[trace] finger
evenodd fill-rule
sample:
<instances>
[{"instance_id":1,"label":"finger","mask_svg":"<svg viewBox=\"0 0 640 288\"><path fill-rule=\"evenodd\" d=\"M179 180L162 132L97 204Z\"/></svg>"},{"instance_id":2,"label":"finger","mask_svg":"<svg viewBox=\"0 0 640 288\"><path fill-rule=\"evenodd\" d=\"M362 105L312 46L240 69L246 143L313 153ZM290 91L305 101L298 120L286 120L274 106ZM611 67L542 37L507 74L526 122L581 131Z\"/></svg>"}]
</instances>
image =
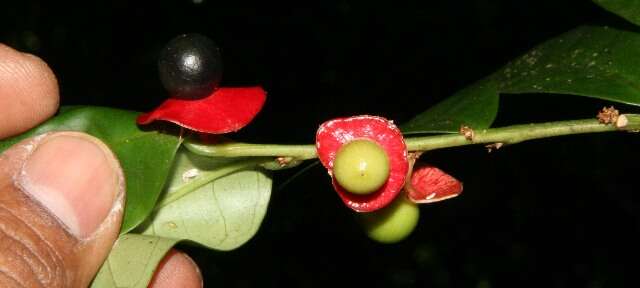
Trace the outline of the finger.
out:
<instances>
[{"instance_id":1,"label":"finger","mask_svg":"<svg viewBox=\"0 0 640 288\"><path fill-rule=\"evenodd\" d=\"M96 138L77 132L58 132L27 139L15 145L0 156L0 240L0 287L87 287L111 248L118 235L124 202L124 177L116 158L108 148Z\"/></svg>"},{"instance_id":2,"label":"finger","mask_svg":"<svg viewBox=\"0 0 640 288\"><path fill-rule=\"evenodd\" d=\"M203 281L200 271L194 261L189 256L184 253L174 249L171 249L160 263L148 287L153 288L170 288L174 287L195 288L203 287Z\"/></svg>"},{"instance_id":3,"label":"finger","mask_svg":"<svg viewBox=\"0 0 640 288\"><path fill-rule=\"evenodd\" d=\"M46 63L36 56L19 52L5 45L0 44L0 114L3 118L0 122L0 139L23 132L37 125L53 115L57 109L59 104L58 83L53 73Z\"/></svg>"}]
</instances>

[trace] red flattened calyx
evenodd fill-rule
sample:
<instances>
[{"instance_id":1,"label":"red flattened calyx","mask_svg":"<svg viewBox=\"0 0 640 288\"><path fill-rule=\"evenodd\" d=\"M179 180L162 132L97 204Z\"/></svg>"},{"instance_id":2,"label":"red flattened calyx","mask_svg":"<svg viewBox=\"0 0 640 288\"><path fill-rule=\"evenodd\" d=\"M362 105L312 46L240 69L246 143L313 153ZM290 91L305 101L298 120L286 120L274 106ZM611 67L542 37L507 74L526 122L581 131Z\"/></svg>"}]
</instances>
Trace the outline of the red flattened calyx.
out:
<instances>
[{"instance_id":1,"label":"red flattened calyx","mask_svg":"<svg viewBox=\"0 0 640 288\"><path fill-rule=\"evenodd\" d=\"M148 124L157 120L162 120L172 122L182 127L203 133L220 134L237 131L247 125L258 113L264 105L266 98L266 92L260 87L221 87L215 90L211 95L201 99L185 99L169 98L154 110L148 113L141 114L137 119L137 124Z\"/></svg>"},{"instance_id":2,"label":"red flattened calyx","mask_svg":"<svg viewBox=\"0 0 640 288\"><path fill-rule=\"evenodd\" d=\"M332 175L333 162L340 147L348 142L359 139L367 139L375 142L385 150L389 159L389 176L386 183L379 189L373 193L364 195L359 195L347 192L333 178L333 185L339 196L348 207L359 212L371 212L384 207L393 201L403 188L408 170L407 148L400 130L390 121L381 117L364 115L345 118L340 118L328 121L322 124L316 133L316 146L319 159Z\"/></svg>"},{"instance_id":3,"label":"red flattened calyx","mask_svg":"<svg viewBox=\"0 0 640 288\"><path fill-rule=\"evenodd\" d=\"M415 203L430 203L444 200L458 196L462 192L463 188L462 183L450 175L438 168L430 165L424 164L414 167L411 177L405 188L406 188L408 198Z\"/></svg>"}]
</instances>

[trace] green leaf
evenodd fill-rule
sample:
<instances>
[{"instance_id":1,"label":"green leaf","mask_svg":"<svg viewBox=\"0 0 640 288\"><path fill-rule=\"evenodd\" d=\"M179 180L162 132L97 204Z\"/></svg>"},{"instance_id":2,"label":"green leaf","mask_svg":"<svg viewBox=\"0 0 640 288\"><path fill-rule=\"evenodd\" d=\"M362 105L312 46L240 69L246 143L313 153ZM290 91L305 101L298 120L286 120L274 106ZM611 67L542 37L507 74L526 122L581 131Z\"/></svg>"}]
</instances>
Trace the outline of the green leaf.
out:
<instances>
[{"instance_id":1,"label":"green leaf","mask_svg":"<svg viewBox=\"0 0 640 288\"><path fill-rule=\"evenodd\" d=\"M496 116L499 94L509 94L508 97L523 97L516 94L531 93L544 93L567 94L597 98L632 105L640 105L640 34L611 28L586 26L578 28L546 42L506 65L497 72L448 98L401 126L403 132L409 134L413 133L456 132L463 123L475 129L484 129L489 127Z\"/></svg>"},{"instance_id":2,"label":"green leaf","mask_svg":"<svg viewBox=\"0 0 640 288\"><path fill-rule=\"evenodd\" d=\"M495 74L501 93L551 93L580 95L629 104L640 105L640 34L603 27L582 27L550 41L530 51L523 56L507 65Z\"/></svg>"},{"instance_id":3,"label":"green leaf","mask_svg":"<svg viewBox=\"0 0 640 288\"><path fill-rule=\"evenodd\" d=\"M183 148L178 151L172 172L173 178L168 180L166 191L159 203L162 207L140 228L143 234L178 239L188 239L217 250L231 250L239 247L255 235L266 213L271 191L271 180L263 171L256 168L259 159L215 158L196 155ZM185 195L178 198L174 195Z\"/></svg>"},{"instance_id":4,"label":"green leaf","mask_svg":"<svg viewBox=\"0 0 640 288\"><path fill-rule=\"evenodd\" d=\"M640 25L640 0L594 0L592 1L609 11L617 15L622 17L636 25Z\"/></svg>"},{"instance_id":5,"label":"green leaf","mask_svg":"<svg viewBox=\"0 0 640 288\"><path fill-rule=\"evenodd\" d=\"M457 132L462 124L477 128L488 128L495 119L498 109L498 91L495 83L490 79L484 79L467 88L460 91L425 112L420 114L410 121L401 127L405 134L426 133L448 133Z\"/></svg>"},{"instance_id":6,"label":"green leaf","mask_svg":"<svg viewBox=\"0 0 640 288\"><path fill-rule=\"evenodd\" d=\"M41 125L21 135L0 142L0 151L4 151L12 145L25 138L53 131L81 131L97 137L107 144L117 156L123 169L126 179L127 191L125 212L121 232L126 233L143 221L151 212L162 189L171 167L174 155L182 140L178 136L155 130L143 131L136 124L137 112L100 107L77 106L79 107L64 107L58 115Z\"/></svg>"},{"instance_id":7,"label":"green leaf","mask_svg":"<svg viewBox=\"0 0 640 288\"><path fill-rule=\"evenodd\" d=\"M103 265L94 279L91 287L95 288L118 287L125 288L123 287L131 288L138 287L142 288L147 287L159 263L170 249L179 241L175 239L169 239L151 236L132 234L125 234L120 236Z\"/></svg>"}]
</instances>

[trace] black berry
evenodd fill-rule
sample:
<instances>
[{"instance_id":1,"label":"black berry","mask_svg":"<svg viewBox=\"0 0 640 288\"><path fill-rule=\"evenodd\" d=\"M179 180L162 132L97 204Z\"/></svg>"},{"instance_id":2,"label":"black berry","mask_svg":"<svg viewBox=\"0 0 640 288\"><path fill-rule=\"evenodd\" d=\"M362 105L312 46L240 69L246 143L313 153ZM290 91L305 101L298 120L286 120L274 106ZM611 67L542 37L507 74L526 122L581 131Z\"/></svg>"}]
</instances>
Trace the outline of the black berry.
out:
<instances>
[{"instance_id":1,"label":"black berry","mask_svg":"<svg viewBox=\"0 0 640 288\"><path fill-rule=\"evenodd\" d=\"M159 74L162 84L169 93L171 97L187 99L196 99L203 98L211 94L217 87L221 81L222 71L222 59L219 49L215 43L205 36L198 34L183 34L173 39L165 46L161 52L158 64Z\"/></svg>"}]
</instances>

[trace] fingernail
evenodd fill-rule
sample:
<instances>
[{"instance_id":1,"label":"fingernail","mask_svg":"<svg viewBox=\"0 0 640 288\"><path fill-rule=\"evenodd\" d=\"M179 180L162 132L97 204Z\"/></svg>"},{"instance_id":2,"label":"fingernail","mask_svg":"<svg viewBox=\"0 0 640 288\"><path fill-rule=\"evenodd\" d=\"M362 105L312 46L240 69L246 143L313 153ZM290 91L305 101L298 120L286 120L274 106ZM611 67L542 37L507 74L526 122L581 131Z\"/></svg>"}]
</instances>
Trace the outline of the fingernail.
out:
<instances>
[{"instance_id":1,"label":"fingernail","mask_svg":"<svg viewBox=\"0 0 640 288\"><path fill-rule=\"evenodd\" d=\"M76 132L62 132L47 136L37 143L35 148L24 164L22 172L18 180L24 191L46 208L64 224L69 232L80 238L85 238L94 233L109 214L118 198L121 188L122 174L117 160L108 147L97 139L88 135Z\"/></svg>"}]
</instances>

